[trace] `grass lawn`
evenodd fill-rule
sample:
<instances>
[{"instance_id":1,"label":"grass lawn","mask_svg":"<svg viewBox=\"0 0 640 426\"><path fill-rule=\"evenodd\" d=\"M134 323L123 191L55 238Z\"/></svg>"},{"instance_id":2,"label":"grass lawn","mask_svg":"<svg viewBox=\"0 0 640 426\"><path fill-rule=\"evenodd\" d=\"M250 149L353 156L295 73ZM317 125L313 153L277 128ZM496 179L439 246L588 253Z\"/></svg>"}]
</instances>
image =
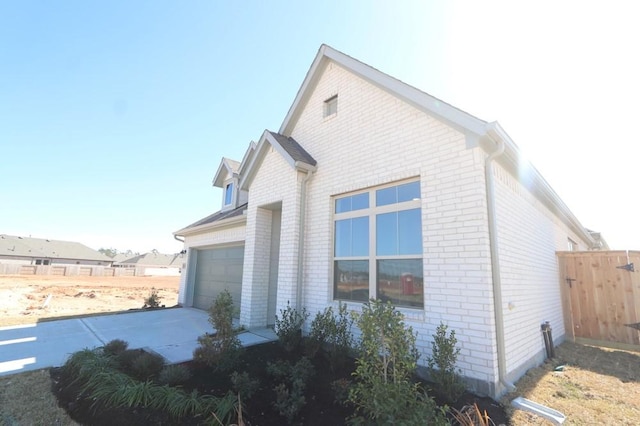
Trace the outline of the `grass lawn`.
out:
<instances>
[{"instance_id":1,"label":"grass lawn","mask_svg":"<svg viewBox=\"0 0 640 426\"><path fill-rule=\"evenodd\" d=\"M518 390L505 396L502 401L511 419L512 425L551 425L552 423L532 414L511 408L508 403L518 395L560 411L568 417L564 425L640 425L640 352L630 352L565 342L556 349L556 358L536 368L530 370L516 384Z\"/></svg>"}]
</instances>

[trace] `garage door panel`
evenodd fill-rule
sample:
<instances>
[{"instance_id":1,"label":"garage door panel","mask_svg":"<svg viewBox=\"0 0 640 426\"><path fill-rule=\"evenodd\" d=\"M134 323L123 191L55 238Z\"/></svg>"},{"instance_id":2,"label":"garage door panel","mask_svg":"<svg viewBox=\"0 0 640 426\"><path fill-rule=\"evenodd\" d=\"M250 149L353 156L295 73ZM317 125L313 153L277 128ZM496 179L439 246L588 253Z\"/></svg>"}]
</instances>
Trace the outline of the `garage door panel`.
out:
<instances>
[{"instance_id":1,"label":"garage door panel","mask_svg":"<svg viewBox=\"0 0 640 426\"><path fill-rule=\"evenodd\" d=\"M195 279L193 297L193 306L202 309L209 309L217 296L225 289L229 291L233 298L234 304L239 310L241 293L244 246L239 246L235 247L230 247L199 250L197 252L196 274Z\"/></svg>"}]
</instances>

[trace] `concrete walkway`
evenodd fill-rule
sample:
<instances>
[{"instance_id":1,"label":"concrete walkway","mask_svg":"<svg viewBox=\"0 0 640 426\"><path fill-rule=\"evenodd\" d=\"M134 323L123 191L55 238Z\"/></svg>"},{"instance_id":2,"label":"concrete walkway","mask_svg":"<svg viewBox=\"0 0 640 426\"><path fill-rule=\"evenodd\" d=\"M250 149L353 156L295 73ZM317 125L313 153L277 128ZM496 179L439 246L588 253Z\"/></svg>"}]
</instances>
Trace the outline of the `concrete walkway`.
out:
<instances>
[{"instance_id":1,"label":"concrete walkway","mask_svg":"<svg viewBox=\"0 0 640 426\"><path fill-rule=\"evenodd\" d=\"M113 339L121 339L127 341L130 348L148 348L164 357L169 364L191 360L194 349L198 346L197 337L213 330L206 311L189 308L167 309L97 316L44 322L26 325L0 327L0 376L62 365L71 353L87 348L102 346ZM243 333L238 336L244 346L268 342L278 339L272 329L264 328Z\"/></svg>"}]
</instances>

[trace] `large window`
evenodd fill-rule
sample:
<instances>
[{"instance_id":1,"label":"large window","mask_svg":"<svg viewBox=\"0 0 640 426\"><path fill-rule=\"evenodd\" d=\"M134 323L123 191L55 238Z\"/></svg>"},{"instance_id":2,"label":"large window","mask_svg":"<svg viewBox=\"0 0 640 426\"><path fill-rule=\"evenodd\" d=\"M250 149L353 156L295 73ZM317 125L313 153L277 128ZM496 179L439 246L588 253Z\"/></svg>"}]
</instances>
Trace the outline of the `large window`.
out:
<instances>
[{"instance_id":1,"label":"large window","mask_svg":"<svg viewBox=\"0 0 640 426\"><path fill-rule=\"evenodd\" d=\"M412 181L375 188L334 199L334 298L341 300L360 301L365 302L370 298L377 298L401 306L423 308L423 274L420 187L419 181Z\"/></svg>"}]
</instances>

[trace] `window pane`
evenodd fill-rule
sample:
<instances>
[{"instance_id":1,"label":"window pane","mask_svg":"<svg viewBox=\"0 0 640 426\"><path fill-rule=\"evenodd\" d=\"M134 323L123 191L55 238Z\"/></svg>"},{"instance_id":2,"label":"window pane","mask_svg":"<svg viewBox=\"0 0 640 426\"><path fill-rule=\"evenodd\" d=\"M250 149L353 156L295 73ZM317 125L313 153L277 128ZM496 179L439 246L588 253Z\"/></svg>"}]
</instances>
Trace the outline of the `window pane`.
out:
<instances>
[{"instance_id":1,"label":"window pane","mask_svg":"<svg viewBox=\"0 0 640 426\"><path fill-rule=\"evenodd\" d=\"M376 206L380 206L397 203L397 187L391 187L389 188L381 189L376 191Z\"/></svg>"},{"instance_id":2,"label":"window pane","mask_svg":"<svg viewBox=\"0 0 640 426\"><path fill-rule=\"evenodd\" d=\"M337 299L366 302L369 298L369 262L365 260L358 260L356 261L351 260L347 261L334 261L334 298Z\"/></svg>"},{"instance_id":3,"label":"window pane","mask_svg":"<svg viewBox=\"0 0 640 426\"><path fill-rule=\"evenodd\" d=\"M336 200L335 205L335 212L340 213L369 208L369 193L364 193L342 198Z\"/></svg>"},{"instance_id":4,"label":"window pane","mask_svg":"<svg viewBox=\"0 0 640 426\"><path fill-rule=\"evenodd\" d=\"M398 251L397 212L393 212L389 213L376 215L376 254L380 256L389 255L396 255Z\"/></svg>"},{"instance_id":5,"label":"window pane","mask_svg":"<svg viewBox=\"0 0 640 426\"><path fill-rule=\"evenodd\" d=\"M356 210L368 208L369 206L369 193L362 193L364 194L360 194L352 196L352 210Z\"/></svg>"},{"instance_id":6,"label":"window pane","mask_svg":"<svg viewBox=\"0 0 640 426\"><path fill-rule=\"evenodd\" d=\"M367 256L369 253L369 217L360 217L351 219L352 234L351 235L351 251L350 256Z\"/></svg>"},{"instance_id":7,"label":"window pane","mask_svg":"<svg viewBox=\"0 0 640 426\"><path fill-rule=\"evenodd\" d=\"M337 199L335 203L335 212L338 213L347 212L351 210L351 197L344 197L346 198Z\"/></svg>"},{"instance_id":8,"label":"window pane","mask_svg":"<svg viewBox=\"0 0 640 426\"><path fill-rule=\"evenodd\" d=\"M398 202L402 202L409 201L416 199L420 199L420 185L419 181L415 181L417 182L413 182L401 185L397 187L398 191Z\"/></svg>"},{"instance_id":9,"label":"window pane","mask_svg":"<svg viewBox=\"0 0 640 426\"><path fill-rule=\"evenodd\" d=\"M398 212L398 254L402 255L413 254L422 254L421 212L421 209L412 209Z\"/></svg>"},{"instance_id":10,"label":"window pane","mask_svg":"<svg viewBox=\"0 0 640 426\"><path fill-rule=\"evenodd\" d=\"M422 259L405 259L397 260L377 260L377 297L383 301L389 301L398 306L415 307L423 308L424 283L423 276Z\"/></svg>"},{"instance_id":11,"label":"window pane","mask_svg":"<svg viewBox=\"0 0 640 426\"><path fill-rule=\"evenodd\" d=\"M364 256L368 256L369 238L369 221L368 217L360 217L351 219L337 220L335 223L335 257Z\"/></svg>"},{"instance_id":12,"label":"window pane","mask_svg":"<svg viewBox=\"0 0 640 426\"><path fill-rule=\"evenodd\" d=\"M233 188L233 184L229 184L226 186L225 193L225 205L231 204L232 200Z\"/></svg>"},{"instance_id":13,"label":"window pane","mask_svg":"<svg viewBox=\"0 0 640 426\"><path fill-rule=\"evenodd\" d=\"M341 257L350 256L351 246L351 222L350 218L345 220L339 220L335 222L335 257Z\"/></svg>"}]
</instances>

